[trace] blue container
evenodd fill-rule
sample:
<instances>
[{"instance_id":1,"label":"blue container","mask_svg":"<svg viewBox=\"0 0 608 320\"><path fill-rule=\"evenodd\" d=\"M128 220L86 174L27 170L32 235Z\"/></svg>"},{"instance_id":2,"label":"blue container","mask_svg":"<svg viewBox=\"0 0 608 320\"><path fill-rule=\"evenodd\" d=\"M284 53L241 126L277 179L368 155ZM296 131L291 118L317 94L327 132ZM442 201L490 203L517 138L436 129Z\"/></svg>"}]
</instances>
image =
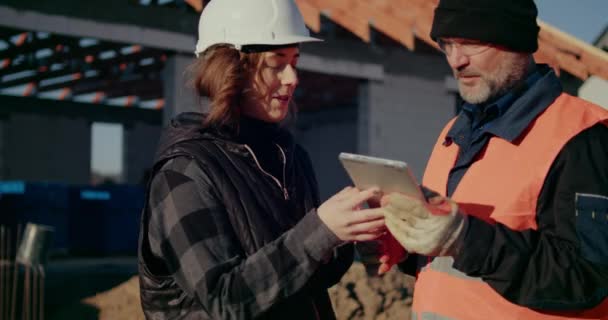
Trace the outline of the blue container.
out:
<instances>
[{"instance_id":1,"label":"blue container","mask_svg":"<svg viewBox=\"0 0 608 320\"><path fill-rule=\"evenodd\" d=\"M20 226L22 233L25 226L28 222L54 227L55 231L50 249L51 254L64 253L68 251L68 223L69 201L69 186L63 184L45 183L34 183L19 181L0 181L0 224L10 227L12 235L15 239L10 243L16 243L16 231Z\"/></svg>"},{"instance_id":2,"label":"blue container","mask_svg":"<svg viewBox=\"0 0 608 320\"><path fill-rule=\"evenodd\" d=\"M140 186L117 185L115 186L91 187L75 187L70 194L70 207L69 214L70 226L69 239L71 252L75 254L96 255L135 255L137 251L137 245L139 226L139 220L144 200L144 191Z\"/></svg>"}]
</instances>

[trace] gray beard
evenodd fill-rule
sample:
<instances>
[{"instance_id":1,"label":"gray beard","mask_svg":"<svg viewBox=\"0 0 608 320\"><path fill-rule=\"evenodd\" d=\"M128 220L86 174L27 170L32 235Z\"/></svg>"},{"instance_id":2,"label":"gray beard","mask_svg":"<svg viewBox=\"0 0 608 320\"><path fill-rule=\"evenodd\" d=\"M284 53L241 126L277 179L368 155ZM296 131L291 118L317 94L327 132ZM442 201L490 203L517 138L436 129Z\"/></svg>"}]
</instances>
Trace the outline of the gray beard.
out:
<instances>
[{"instance_id":1,"label":"gray beard","mask_svg":"<svg viewBox=\"0 0 608 320\"><path fill-rule=\"evenodd\" d=\"M463 100L471 104L482 104L495 99L505 94L524 80L529 68L530 64L529 60L521 60L517 59L511 63L503 61L498 67L494 74L485 74L480 77L481 82L477 88L469 88L460 84L459 81L459 92Z\"/></svg>"}]
</instances>

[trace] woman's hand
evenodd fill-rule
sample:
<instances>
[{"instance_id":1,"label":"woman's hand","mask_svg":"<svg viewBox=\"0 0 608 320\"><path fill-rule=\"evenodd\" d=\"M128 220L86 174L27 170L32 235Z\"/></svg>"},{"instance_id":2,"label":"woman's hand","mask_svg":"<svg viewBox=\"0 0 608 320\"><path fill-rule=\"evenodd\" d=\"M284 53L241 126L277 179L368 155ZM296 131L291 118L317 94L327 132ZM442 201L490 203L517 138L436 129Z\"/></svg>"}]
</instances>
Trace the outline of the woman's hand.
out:
<instances>
[{"instance_id":1,"label":"woman's hand","mask_svg":"<svg viewBox=\"0 0 608 320\"><path fill-rule=\"evenodd\" d=\"M369 209L361 209L362 204L375 196L377 197L380 191L376 187L361 191L357 188L347 187L323 203L317 210L319 217L338 238L344 241L367 241L376 239L386 232L383 209L379 208Z\"/></svg>"}]
</instances>

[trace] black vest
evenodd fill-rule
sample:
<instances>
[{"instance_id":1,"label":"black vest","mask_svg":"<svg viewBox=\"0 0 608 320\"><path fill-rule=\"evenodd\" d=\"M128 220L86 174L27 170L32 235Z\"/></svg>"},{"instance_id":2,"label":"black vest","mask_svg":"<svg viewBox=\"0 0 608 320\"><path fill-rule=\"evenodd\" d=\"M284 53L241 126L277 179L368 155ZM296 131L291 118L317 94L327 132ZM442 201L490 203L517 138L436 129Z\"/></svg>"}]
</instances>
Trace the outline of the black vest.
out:
<instances>
[{"instance_id":1,"label":"black vest","mask_svg":"<svg viewBox=\"0 0 608 320\"><path fill-rule=\"evenodd\" d=\"M196 125L182 130L169 132L168 143L161 141L151 178L168 159L184 156L194 159L210 178L222 199L231 223L245 256L251 255L292 227L309 211L319 206L319 196L312 166L304 150L293 142L289 134L285 133L279 143L286 155L285 177L289 200L285 199L284 193L273 180L261 171L250 152L242 145L235 143L216 132L206 132ZM148 196L142 217L139 244L139 266L141 301L146 319L212 319L197 301L184 292L167 272L162 261L152 255L147 242L147 227L149 219ZM262 318L267 319L316 319L334 319L333 311L326 289L312 289L312 283L308 288L304 288L299 294L272 307Z\"/></svg>"}]
</instances>

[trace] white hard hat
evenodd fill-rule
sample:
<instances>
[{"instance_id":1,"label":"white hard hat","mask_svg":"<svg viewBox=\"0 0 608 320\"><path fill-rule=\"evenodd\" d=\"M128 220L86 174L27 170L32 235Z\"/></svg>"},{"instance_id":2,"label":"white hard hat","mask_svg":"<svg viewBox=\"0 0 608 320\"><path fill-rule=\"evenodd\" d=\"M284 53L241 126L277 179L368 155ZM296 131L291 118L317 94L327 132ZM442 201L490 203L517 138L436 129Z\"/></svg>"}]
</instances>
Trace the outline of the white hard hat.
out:
<instances>
[{"instance_id":1,"label":"white hard hat","mask_svg":"<svg viewBox=\"0 0 608 320\"><path fill-rule=\"evenodd\" d=\"M195 52L197 56L213 45L223 43L233 45L237 50L241 50L244 45L282 45L305 42L322 41L319 39L311 37L297 6L293 0L213 0L204 8L199 21L198 34L199 38L197 43Z\"/></svg>"}]
</instances>

